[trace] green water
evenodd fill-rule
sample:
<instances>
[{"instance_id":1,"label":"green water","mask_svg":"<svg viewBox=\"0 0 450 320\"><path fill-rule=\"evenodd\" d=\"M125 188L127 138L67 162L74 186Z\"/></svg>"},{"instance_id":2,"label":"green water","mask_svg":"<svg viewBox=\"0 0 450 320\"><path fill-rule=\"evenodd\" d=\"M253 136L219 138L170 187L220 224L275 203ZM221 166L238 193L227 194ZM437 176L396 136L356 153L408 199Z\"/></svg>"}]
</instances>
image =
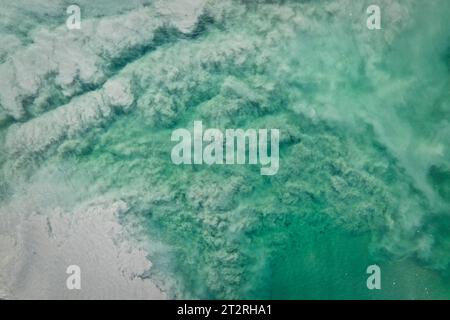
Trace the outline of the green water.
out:
<instances>
[{"instance_id":1,"label":"green water","mask_svg":"<svg viewBox=\"0 0 450 320\"><path fill-rule=\"evenodd\" d=\"M450 299L450 293L450 2L446 0L425 1L379 1L382 11L382 30L367 30L365 9L371 1L282 1L278 4L234 2L214 2L193 35L163 33L165 39L136 58L126 57L111 69L113 78L133 80L132 92L136 106L130 113L119 113L112 120L56 144L24 164L12 156L5 156L4 170L19 162L13 176L27 179L42 168L64 168L66 180L79 187L79 200L104 195L126 201L131 209L122 222L142 241L163 243L162 248L149 254L153 267L149 275L164 287L172 298L345 299ZM194 120L202 120L205 127L226 128L277 128L281 132L279 172L273 176L260 176L259 166L213 166L201 165L175 166L170 159L172 129L192 128ZM374 263L382 269L382 290L368 290L366 268ZM14 191L14 179L1 183ZM9 125L2 125L3 135Z\"/></svg>"}]
</instances>

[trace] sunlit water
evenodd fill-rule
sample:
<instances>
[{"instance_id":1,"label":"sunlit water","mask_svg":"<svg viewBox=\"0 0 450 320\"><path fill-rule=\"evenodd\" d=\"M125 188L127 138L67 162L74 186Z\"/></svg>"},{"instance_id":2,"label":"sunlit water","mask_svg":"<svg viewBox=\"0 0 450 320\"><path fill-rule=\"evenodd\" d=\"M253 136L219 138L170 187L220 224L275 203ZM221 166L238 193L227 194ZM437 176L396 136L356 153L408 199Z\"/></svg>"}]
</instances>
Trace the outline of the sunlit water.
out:
<instances>
[{"instance_id":1,"label":"sunlit water","mask_svg":"<svg viewBox=\"0 0 450 320\"><path fill-rule=\"evenodd\" d=\"M368 30L366 8L372 1L281 1L277 4L211 1L190 29L164 25L154 30L155 38L145 38L146 29L130 41L131 51L116 44L103 50L86 50L78 59L92 59L94 72L62 86L63 80L46 76L36 85L41 89L23 101L24 113L8 110L5 93L0 101L2 167L0 209L3 214L11 201L30 204L15 214L26 214L29 207L43 215L51 208L62 207L69 212L78 204L101 198L108 202L123 201L129 206L119 219L135 240L145 247L153 267L143 275L158 284L171 298L400 299L450 298L450 2L446 0L428 1L378 1L382 11L382 30ZM277 128L281 131L280 168L275 176L260 176L259 166L219 165L175 166L170 159L172 129L192 128L194 120L202 120L207 128ZM0 25L2 37L17 31L16 45L2 49L4 65L33 39L32 33L41 23L49 38L64 39L64 18L56 17L45 22L35 18L33 26ZM112 102L92 117L71 113L77 100L99 91L105 98L118 91L123 95L117 99L120 109ZM98 13L86 18L101 21L142 7L118 7L84 4ZM368 290L366 268L375 263L382 269L382 290ZM92 98L77 103L92 108L103 104ZM83 31L93 39L103 39L94 30ZM31 8L33 18L49 8ZM18 76L19 92L29 92L19 87L28 76ZM104 88L107 81L115 81L112 92ZM118 25L133 19L123 18Z\"/></svg>"}]
</instances>

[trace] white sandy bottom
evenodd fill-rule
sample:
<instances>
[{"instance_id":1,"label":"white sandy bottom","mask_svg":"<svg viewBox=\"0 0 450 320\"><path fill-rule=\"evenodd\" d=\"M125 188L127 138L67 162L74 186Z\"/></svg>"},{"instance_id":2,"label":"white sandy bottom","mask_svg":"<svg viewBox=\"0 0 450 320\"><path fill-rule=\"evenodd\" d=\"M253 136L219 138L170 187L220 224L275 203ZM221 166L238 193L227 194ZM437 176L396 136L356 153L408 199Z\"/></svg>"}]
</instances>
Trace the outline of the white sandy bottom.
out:
<instances>
[{"instance_id":1,"label":"white sandy bottom","mask_svg":"<svg viewBox=\"0 0 450 320\"><path fill-rule=\"evenodd\" d=\"M0 298L15 299L163 299L167 297L150 279L140 276L151 268L151 264L147 257L147 252L130 241L126 231L118 222L118 215L128 210L126 203L121 200L110 204L101 203L79 208L69 213L57 208L43 214L20 215L16 212L2 212L2 222L0 228ZM69 265L78 265L81 269L81 290L68 290L66 283L69 276L66 272Z\"/></svg>"}]
</instances>

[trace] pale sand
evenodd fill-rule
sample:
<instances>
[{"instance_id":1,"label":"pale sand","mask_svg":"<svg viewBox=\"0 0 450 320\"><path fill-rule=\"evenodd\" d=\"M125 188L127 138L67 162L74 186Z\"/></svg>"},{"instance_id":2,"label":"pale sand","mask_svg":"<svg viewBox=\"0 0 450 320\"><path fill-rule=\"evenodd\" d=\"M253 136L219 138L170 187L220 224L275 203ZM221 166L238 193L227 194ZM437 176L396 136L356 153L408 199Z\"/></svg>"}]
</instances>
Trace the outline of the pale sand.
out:
<instances>
[{"instance_id":1,"label":"pale sand","mask_svg":"<svg viewBox=\"0 0 450 320\"><path fill-rule=\"evenodd\" d=\"M117 215L128 211L127 204L121 200L110 204L100 203L86 207L82 206L72 212L64 212L57 207L44 215L35 213L27 216L18 212L2 212L2 222L0 226L0 279L0 298L17 299L165 299L165 295L150 279L138 277L151 268L151 264L147 257L147 252L131 242L125 230L117 221ZM66 272L68 265L78 265L81 269L81 290L67 290L66 280L69 276Z\"/></svg>"}]
</instances>

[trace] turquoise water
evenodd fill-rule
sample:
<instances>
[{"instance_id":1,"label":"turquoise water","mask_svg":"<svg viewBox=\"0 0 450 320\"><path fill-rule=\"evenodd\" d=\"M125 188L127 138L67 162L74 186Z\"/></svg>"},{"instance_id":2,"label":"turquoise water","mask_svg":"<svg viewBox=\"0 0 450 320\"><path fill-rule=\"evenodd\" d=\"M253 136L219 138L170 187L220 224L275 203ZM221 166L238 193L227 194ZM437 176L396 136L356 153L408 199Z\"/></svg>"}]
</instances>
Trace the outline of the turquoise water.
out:
<instances>
[{"instance_id":1,"label":"turquoise water","mask_svg":"<svg viewBox=\"0 0 450 320\"><path fill-rule=\"evenodd\" d=\"M450 299L450 19L450 1L378 1L382 11L382 30L367 30L365 10L371 1L323 1L211 2L194 30L186 35L170 28L159 30L156 39L107 62L104 66L105 78L130 81L133 108L71 134L63 135L37 151L27 146L16 154L2 149L1 202L20 195L19 184L26 184L42 170L64 171L64 182L75 186L78 191L67 204L101 196L124 200L131 208L121 221L140 241L163 244L148 255L154 266L147 276L155 280L174 298L339 299ZM279 172L273 176L260 176L259 166L211 166L203 165L175 166L170 159L172 129L193 127L193 120L202 120L206 128L278 128L281 132ZM60 106L61 100L49 99L45 112L31 107L27 117L18 121L6 115L0 130L3 139L16 139L11 128L15 122L29 122ZM368 291L366 268L374 263L382 269L382 290ZM101 88L101 80L96 84L80 86L76 96ZM28 143L35 145L40 136Z\"/></svg>"}]
</instances>

